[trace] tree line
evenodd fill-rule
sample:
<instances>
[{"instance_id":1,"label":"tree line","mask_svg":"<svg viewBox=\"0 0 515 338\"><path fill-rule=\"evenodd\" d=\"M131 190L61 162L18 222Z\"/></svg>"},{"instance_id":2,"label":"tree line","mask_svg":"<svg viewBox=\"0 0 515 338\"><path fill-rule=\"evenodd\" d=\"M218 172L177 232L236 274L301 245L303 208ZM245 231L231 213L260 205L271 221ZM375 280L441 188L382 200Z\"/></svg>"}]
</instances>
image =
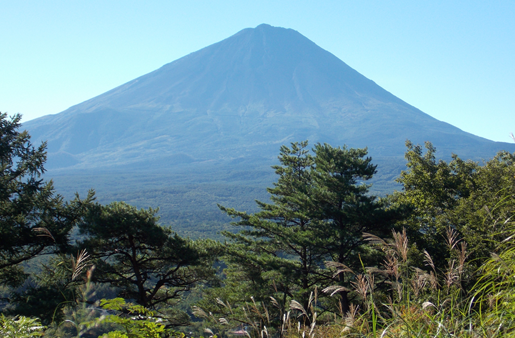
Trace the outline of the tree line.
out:
<instances>
[{"instance_id":1,"label":"tree line","mask_svg":"<svg viewBox=\"0 0 515 338\"><path fill-rule=\"evenodd\" d=\"M369 298L373 294L381 305L424 295L428 300L438 296L430 284L446 285L448 295L453 287L463 300L482 282L488 279L481 268L491 263L491 253L498 254L510 228L515 198L515 155L502 151L486 163L462 160L455 154L449 162L436 159L436 149L428 142L424 147L407 142L406 167L397 180L404 188L385 197L371 196L368 182L378 170L365 150L317 143L310 149L307 140L280 147L279 165L273 166L278 179L268 190L270 201L256 201L259 211L251 213L220 205L220 210L234 219L234 231L224 231L225 241L183 239L169 228L159 224L158 209L138 209L123 202L102 205L96 202L93 190L86 197L65 201L55 191L51 182L43 180L46 144L33 146L28 133L20 130L20 115L0 117L0 283L2 287L2 314L36 319L45 328L47 336L106 337L181 337L191 330L198 336L204 332L222 337L240 330L250 336L293 337L292 313L298 313L297 321L313 335L315 323L330 323L360 312L390 318L383 309L370 305ZM13 317L2 317L5 323L15 324ZM481 306L481 302L472 302L470 307ZM115 312L106 317L103 311Z\"/></svg>"}]
</instances>

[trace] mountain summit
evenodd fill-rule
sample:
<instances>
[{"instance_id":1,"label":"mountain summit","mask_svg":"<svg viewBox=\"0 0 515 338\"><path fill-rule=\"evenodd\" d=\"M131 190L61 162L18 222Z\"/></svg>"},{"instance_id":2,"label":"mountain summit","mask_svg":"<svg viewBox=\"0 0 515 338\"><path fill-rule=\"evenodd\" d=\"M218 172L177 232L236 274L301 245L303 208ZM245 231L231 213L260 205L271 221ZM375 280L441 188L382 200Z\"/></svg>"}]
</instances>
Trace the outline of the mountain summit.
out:
<instances>
[{"instance_id":1,"label":"mountain summit","mask_svg":"<svg viewBox=\"0 0 515 338\"><path fill-rule=\"evenodd\" d=\"M192 166L198 163L247 163L257 161L271 165L277 156L280 145L307 139L312 143L326 142L334 146L346 144L352 147L368 147L372 157L403 159L406 138L418 144L429 140L444 154L457 153L464 158L490 158L500 149L515 150L514 145L494 142L473 135L431 117L396 97L296 31L263 24L255 28L245 29L226 39L183 57L147 74L55 115L46 116L24 123L35 141L48 140L49 168L86 169L114 169L118 168L167 169L179 164Z\"/></svg>"}]
</instances>

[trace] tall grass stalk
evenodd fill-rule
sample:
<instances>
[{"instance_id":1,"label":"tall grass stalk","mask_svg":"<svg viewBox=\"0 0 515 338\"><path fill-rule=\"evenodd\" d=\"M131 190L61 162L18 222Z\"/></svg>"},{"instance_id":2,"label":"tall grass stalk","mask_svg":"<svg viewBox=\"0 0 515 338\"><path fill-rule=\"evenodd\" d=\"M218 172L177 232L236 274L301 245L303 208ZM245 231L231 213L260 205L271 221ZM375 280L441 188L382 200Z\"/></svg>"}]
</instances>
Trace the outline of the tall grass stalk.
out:
<instances>
[{"instance_id":1,"label":"tall grass stalk","mask_svg":"<svg viewBox=\"0 0 515 338\"><path fill-rule=\"evenodd\" d=\"M335 319L331 326L303 328L304 323L299 322L299 327L294 331L288 331L285 337L297 338L309 333L309 338L322 337L407 337L436 338L451 337L480 338L515 337L514 323L515 315L515 297L513 292L515 284L515 245L510 244L509 249L503 250L501 254L495 256L482 268L484 273L489 272L493 275L488 278L486 273L476 288L474 298L462 288L464 268L468 255L467 246L453 229L447 229L446 242L450 255L446 271L438 272L430 255L424 251L424 260L429 270L425 271L410 266L408 256L409 245L406 231L394 232L391 240L384 240L365 233L365 238L381 247L385 253L385 260L382 269L363 267L363 273L356 274L352 283L355 293L361 301L361 306L353 306L353 312L342 317L342 322ZM381 302L386 294L374 286L378 282L391 285L387 303ZM323 289L331 297L338 296L339 285ZM306 316L307 311L299 310L302 316ZM511 238L504 241L512 243Z\"/></svg>"}]
</instances>

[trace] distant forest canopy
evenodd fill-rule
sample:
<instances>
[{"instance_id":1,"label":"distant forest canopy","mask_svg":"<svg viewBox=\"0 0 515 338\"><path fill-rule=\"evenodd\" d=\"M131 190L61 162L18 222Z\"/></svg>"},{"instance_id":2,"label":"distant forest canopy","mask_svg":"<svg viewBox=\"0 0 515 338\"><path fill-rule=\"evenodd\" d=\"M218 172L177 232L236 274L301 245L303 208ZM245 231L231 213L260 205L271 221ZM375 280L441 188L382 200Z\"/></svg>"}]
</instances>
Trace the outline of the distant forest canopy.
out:
<instances>
[{"instance_id":1,"label":"distant forest canopy","mask_svg":"<svg viewBox=\"0 0 515 338\"><path fill-rule=\"evenodd\" d=\"M454 155L450 161L437 160L435 147L428 142L423 146L406 142L406 168L396 180L403 189L381 197L371 193L369 183L379 170L365 149L301 141L281 146L277 164L272 167L276 177L263 198L252 206L226 187L218 189L216 185L198 186L197 191L179 187L171 194L170 205L179 205L177 196L208 210L212 199L219 199L218 210L235 221L229 225L220 217L218 225L223 225L222 242L209 238L210 222L196 223L195 209L183 210L183 217L193 224L197 239L187 238L160 224L156 208L138 208L126 202L98 203L93 191L68 201L60 196L53 185L42 178L46 159L45 144L34 146L27 131L20 132L20 116L0 115L0 234L0 268L1 302L0 334L21 336L126 338L131 337L197 337L206 334L223 338L242 330L248 337L339 337L345 333L377 338L380 331L398 337L416 330L434 338L451 331L464 336L503 337L515 332L514 269L515 154L502 151L483 165ZM259 194L259 188L246 187L246 194Z\"/></svg>"},{"instance_id":2,"label":"distant forest canopy","mask_svg":"<svg viewBox=\"0 0 515 338\"><path fill-rule=\"evenodd\" d=\"M124 201L139 208L158 207L161 224L170 226L181 235L193 238L212 238L223 239L219 232L229 229L231 219L220 211L216 204L230 205L240 210L258 211L255 200L268 201L270 196L265 187L271 186L276 178L272 168L264 166L258 173L250 167L250 172L241 169L232 176L239 178L235 181L229 181L225 176L217 180L216 176L222 169L217 172L209 171L189 172L185 174L163 171L149 172L141 171L101 172L94 174L90 172L70 174L51 171L43 177L52 180L57 191L67 199L72 199L78 191L82 196L92 189L96 191L96 200L104 205L116 201ZM378 165L378 171L370 181L370 194L385 196L403 187L394 181L405 165L386 167ZM208 182L201 183L206 176L210 176ZM249 173L255 176L248 177ZM381 168L385 169L383 174Z\"/></svg>"}]
</instances>

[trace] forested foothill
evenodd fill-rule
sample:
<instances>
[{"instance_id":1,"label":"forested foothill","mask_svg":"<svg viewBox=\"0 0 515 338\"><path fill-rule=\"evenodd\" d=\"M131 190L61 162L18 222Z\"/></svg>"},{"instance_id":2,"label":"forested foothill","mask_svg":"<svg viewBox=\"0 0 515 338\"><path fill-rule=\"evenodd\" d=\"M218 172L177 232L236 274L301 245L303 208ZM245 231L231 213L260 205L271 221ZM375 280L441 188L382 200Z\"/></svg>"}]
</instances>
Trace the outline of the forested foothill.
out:
<instances>
[{"instance_id":1,"label":"forested foothill","mask_svg":"<svg viewBox=\"0 0 515 338\"><path fill-rule=\"evenodd\" d=\"M277 179L267 191L269 199L258 201L251 210L220 203L220 214L233 218L232 226L221 234L222 240L182 238L168 226L159 225L158 208L139 209L124 202L98 203L94 192L66 201L43 176L46 158L45 145L33 145L27 132L20 130L20 115L0 117L0 271L1 295L0 336L5 337L236 337L504 337L515 336L515 229L512 219L515 209L515 154L500 152L493 158L482 163L461 159L455 154L450 161L437 160L435 148L429 142L422 146L406 142L406 168L396 180L403 189L381 197L372 195L369 182L377 172L377 167L366 150L303 141L281 146L279 152L279 164L272 167Z\"/></svg>"}]
</instances>

